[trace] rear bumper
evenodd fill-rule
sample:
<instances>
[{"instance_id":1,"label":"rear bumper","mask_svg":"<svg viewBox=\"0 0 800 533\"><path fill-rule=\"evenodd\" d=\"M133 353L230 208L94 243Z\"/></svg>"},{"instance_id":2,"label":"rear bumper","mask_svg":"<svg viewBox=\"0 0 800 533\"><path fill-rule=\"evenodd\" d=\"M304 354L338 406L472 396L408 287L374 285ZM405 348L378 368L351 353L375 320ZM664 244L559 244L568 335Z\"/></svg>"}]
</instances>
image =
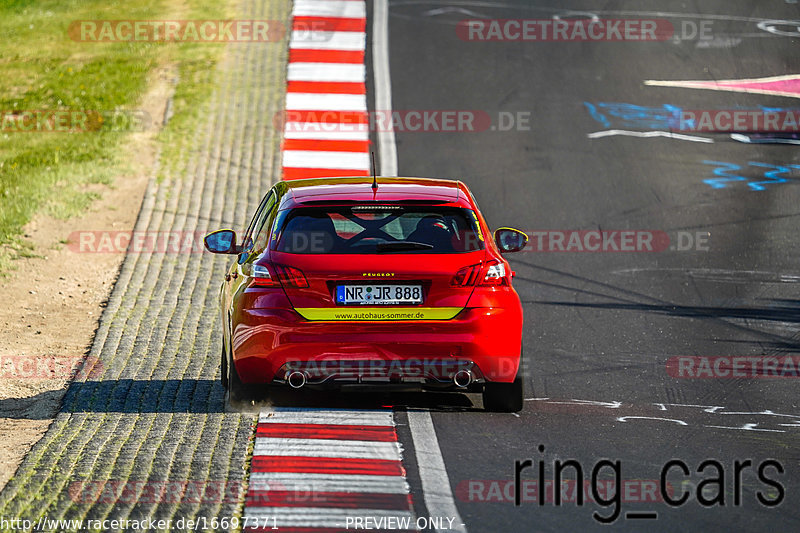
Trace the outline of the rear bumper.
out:
<instances>
[{"instance_id":1,"label":"rear bumper","mask_svg":"<svg viewBox=\"0 0 800 533\"><path fill-rule=\"evenodd\" d=\"M456 359L423 359L411 358L405 360L395 359L391 360L369 359L346 360L342 359L328 359L321 361L290 361L280 368L273 383L287 384L295 388L306 385L314 386L334 384L338 385L355 384L363 385L378 384L434 384L448 387L465 389L474 384L486 382L479 369L472 361Z\"/></svg>"},{"instance_id":2,"label":"rear bumper","mask_svg":"<svg viewBox=\"0 0 800 533\"><path fill-rule=\"evenodd\" d=\"M522 306L507 308L465 308L451 320L391 321L308 321L291 309L244 309L233 317L232 345L234 365L243 383L284 383L291 371L297 370L305 373L309 383L393 381L451 382L456 372L465 369L471 372L473 381L512 382L517 374L521 348Z\"/></svg>"}]
</instances>

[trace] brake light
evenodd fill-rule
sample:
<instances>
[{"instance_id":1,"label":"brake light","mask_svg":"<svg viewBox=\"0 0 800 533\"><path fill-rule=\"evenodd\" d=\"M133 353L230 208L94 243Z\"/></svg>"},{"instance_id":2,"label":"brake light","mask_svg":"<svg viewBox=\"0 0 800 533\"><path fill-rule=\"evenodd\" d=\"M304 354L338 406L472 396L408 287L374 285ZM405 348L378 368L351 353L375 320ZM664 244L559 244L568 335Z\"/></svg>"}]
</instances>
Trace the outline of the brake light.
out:
<instances>
[{"instance_id":1,"label":"brake light","mask_svg":"<svg viewBox=\"0 0 800 533\"><path fill-rule=\"evenodd\" d=\"M477 264L462 268L456 274L451 281L451 286L459 287L476 286L499 286L507 284L506 270L504 264L496 260L492 260L482 264Z\"/></svg>"},{"instance_id":2,"label":"brake light","mask_svg":"<svg viewBox=\"0 0 800 533\"><path fill-rule=\"evenodd\" d=\"M302 271L299 269L293 267L282 265L275 265L277 276L281 283L290 285L291 286L299 288L304 288L308 287L308 283Z\"/></svg>"},{"instance_id":3,"label":"brake light","mask_svg":"<svg viewBox=\"0 0 800 533\"><path fill-rule=\"evenodd\" d=\"M254 287L276 287L280 285L278 281L273 278L268 268L264 265L246 263L242 267L242 271L244 275L250 278L249 286Z\"/></svg>"}]
</instances>

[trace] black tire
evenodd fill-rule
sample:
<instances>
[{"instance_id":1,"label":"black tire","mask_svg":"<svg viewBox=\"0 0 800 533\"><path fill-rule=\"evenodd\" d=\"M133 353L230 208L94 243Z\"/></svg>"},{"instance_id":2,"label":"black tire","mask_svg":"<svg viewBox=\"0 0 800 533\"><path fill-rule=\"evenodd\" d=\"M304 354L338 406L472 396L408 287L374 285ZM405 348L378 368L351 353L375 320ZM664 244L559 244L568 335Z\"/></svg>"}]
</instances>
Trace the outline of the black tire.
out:
<instances>
[{"instance_id":1,"label":"black tire","mask_svg":"<svg viewBox=\"0 0 800 533\"><path fill-rule=\"evenodd\" d=\"M512 383L498 383L488 382L484 385L483 400L485 410L492 412L501 412L505 413L518 412L522 410L524 401L523 381L522 377L518 375Z\"/></svg>"},{"instance_id":2,"label":"black tire","mask_svg":"<svg viewBox=\"0 0 800 533\"><path fill-rule=\"evenodd\" d=\"M229 381L228 368L228 364L227 349L225 345L225 341L223 336L222 344L221 363L221 372L220 381L224 389L228 390Z\"/></svg>"},{"instance_id":3,"label":"black tire","mask_svg":"<svg viewBox=\"0 0 800 533\"><path fill-rule=\"evenodd\" d=\"M236 403L249 402L252 398L252 394L249 387L242 383L235 367L229 361L228 366L228 398L231 403Z\"/></svg>"},{"instance_id":4,"label":"black tire","mask_svg":"<svg viewBox=\"0 0 800 533\"><path fill-rule=\"evenodd\" d=\"M230 349L224 345L224 340L223 343L222 370L221 381L227 392L227 396L229 404L236 404L247 403L259 398L259 393L263 393L263 388L256 385L246 384L242 382L236 368L233 364Z\"/></svg>"}]
</instances>

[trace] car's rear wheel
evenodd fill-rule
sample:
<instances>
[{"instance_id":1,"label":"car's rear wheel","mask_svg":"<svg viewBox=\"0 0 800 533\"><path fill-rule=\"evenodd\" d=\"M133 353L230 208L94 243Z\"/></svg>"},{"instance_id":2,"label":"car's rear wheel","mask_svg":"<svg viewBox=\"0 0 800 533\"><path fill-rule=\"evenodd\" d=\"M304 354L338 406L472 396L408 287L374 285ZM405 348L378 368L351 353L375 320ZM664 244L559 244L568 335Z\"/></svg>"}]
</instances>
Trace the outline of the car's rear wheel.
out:
<instances>
[{"instance_id":1,"label":"car's rear wheel","mask_svg":"<svg viewBox=\"0 0 800 533\"><path fill-rule=\"evenodd\" d=\"M252 394L248 386L242 383L237 371L235 367L229 359L227 364L228 376L228 395L230 402L236 403L250 401Z\"/></svg>"},{"instance_id":2,"label":"car's rear wheel","mask_svg":"<svg viewBox=\"0 0 800 533\"><path fill-rule=\"evenodd\" d=\"M243 383L240 378L235 366L232 361L232 356L230 348L226 345L223 337L221 373L221 383L226 390L229 403L238 403L249 402L257 397L258 393L256 386Z\"/></svg>"},{"instance_id":3,"label":"car's rear wheel","mask_svg":"<svg viewBox=\"0 0 800 533\"><path fill-rule=\"evenodd\" d=\"M484 385L483 396L484 407L487 411L498 412L518 412L522 410L524 403L524 394L523 379L521 375L522 367L522 355L525 351L522 347L520 357L520 365L518 369L517 375L512 383L502 383L488 382Z\"/></svg>"},{"instance_id":4,"label":"car's rear wheel","mask_svg":"<svg viewBox=\"0 0 800 533\"><path fill-rule=\"evenodd\" d=\"M227 347L226 349L224 337L222 342L221 363L221 372L220 381L223 387L223 388L227 390L229 385L228 366Z\"/></svg>"},{"instance_id":5,"label":"car's rear wheel","mask_svg":"<svg viewBox=\"0 0 800 533\"><path fill-rule=\"evenodd\" d=\"M523 387L523 381L521 376L517 376L512 383L500 383L488 382L484 385L483 398L484 407L487 411L496 412L517 412L522 410L524 398Z\"/></svg>"},{"instance_id":6,"label":"car's rear wheel","mask_svg":"<svg viewBox=\"0 0 800 533\"><path fill-rule=\"evenodd\" d=\"M258 398L259 392L257 386L243 383L229 355L226 359L227 383L228 398L230 403L247 403Z\"/></svg>"}]
</instances>

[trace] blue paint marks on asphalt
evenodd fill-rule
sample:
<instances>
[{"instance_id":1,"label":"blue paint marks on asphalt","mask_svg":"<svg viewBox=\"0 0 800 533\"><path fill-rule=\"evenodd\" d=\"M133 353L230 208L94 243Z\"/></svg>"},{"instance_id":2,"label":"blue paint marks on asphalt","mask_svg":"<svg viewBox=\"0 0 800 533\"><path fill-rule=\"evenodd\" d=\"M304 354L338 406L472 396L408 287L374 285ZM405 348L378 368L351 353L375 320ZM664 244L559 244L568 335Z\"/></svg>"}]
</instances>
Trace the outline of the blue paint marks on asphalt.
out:
<instances>
[{"instance_id":1,"label":"blue paint marks on asphalt","mask_svg":"<svg viewBox=\"0 0 800 533\"><path fill-rule=\"evenodd\" d=\"M683 108L669 104L653 107L642 106L628 103L616 102L601 102L593 103L583 101L584 105L593 119L608 129L634 129L667 131L686 130L695 130L698 126L693 118L682 117ZM781 113L796 112L797 108L787 108L759 106L755 108L735 106L731 109L753 110L757 109L763 112L772 112Z\"/></svg>"},{"instance_id":2,"label":"blue paint marks on asphalt","mask_svg":"<svg viewBox=\"0 0 800 533\"><path fill-rule=\"evenodd\" d=\"M676 129L680 124L681 108L667 104L657 107L647 107L627 103L599 102L595 104L588 102L583 102L593 119L607 128L629 128L651 130L667 130Z\"/></svg>"},{"instance_id":3,"label":"blue paint marks on asphalt","mask_svg":"<svg viewBox=\"0 0 800 533\"><path fill-rule=\"evenodd\" d=\"M696 128L694 121L687 119L682 124L682 108L669 104L653 107L617 102L599 102L593 103L584 101L583 103L592 118L605 128L654 130L669 131ZM715 177L702 180L713 189L725 189L735 182L745 182L751 191L764 191L770 186L786 183L790 181L789 174L800 170L800 165L789 164L785 165L777 165L753 161L748 162L747 166L757 168L762 175L748 178L742 175L743 171L742 166L732 163L704 159L703 164L714 165L713 173ZM793 108L785 108L760 106L759 109L765 112L790 112Z\"/></svg>"},{"instance_id":4,"label":"blue paint marks on asphalt","mask_svg":"<svg viewBox=\"0 0 800 533\"><path fill-rule=\"evenodd\" d=\"M702 163L710 165L717 165L713 172L717 177L703 180L703 182L715 189L727 188L731 182L745 181L750 189L754 191L764 191L768 185L774 185L789 182L788 178L781 175L800 170L800 165L775 165L767 163L755 162L748 162L748 166L768 169L772 169L763 173L763 180L753 181L736 173L742 170L742 166L731 163L707 160Z\"/></svg>"},{"instance_id":5,"label":"blue paint marks on asphalt","mask_svg":"<svg viewBox=\"0 0 800 533\"><path fill-rule=\"evenodd\" d=\"M721 165L713 170L713 172L718 178L706 179L702 181L715 189L726 188L729 182L734 181L747 181L747 178L734 174L729 174L729 171L737 171L742 168L738 165L724 162L705 160L702 163L710 165Z\"/></svg>"},{"instance_id":6,"label":"blue paint marks on asphalt","mask_svg":"<svg viewBox=\"0 0 800 533\"><path fill-rule=\"evenodd\" d=\"M765 168L770 168L775 169L765 173L764 175L767 180L758 182L752 182L747 185L754 190L765 190L765 185L783 183L787 182L789 180L778 175L780 174L791 173L795 169L800 169L800 166L796 165L790 165L787 167L755 162L749 162L750 165Z\"/></svg>"},{"instance_id":7,"label":"blue paint marks on asphalt","mask_svg":"<svg viewBox=\"0 0 800 533\"><path fill-rule=\"evenodd\" d=\"M584 102L584 104L588 109L591 116L597 121L601 123L604 127L609 128L611 127L611 123L603 114L598 112L596 106L588 102Z\"/></svg>"}]
</instances>

